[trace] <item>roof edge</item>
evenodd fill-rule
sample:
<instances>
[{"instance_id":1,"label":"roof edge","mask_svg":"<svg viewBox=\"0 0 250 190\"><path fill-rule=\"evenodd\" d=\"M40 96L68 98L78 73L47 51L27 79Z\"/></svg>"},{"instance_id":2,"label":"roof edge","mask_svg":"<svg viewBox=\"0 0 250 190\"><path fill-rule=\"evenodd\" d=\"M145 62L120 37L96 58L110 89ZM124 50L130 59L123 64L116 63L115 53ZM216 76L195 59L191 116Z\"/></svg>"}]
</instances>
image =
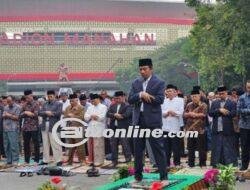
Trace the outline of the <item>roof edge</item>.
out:
<instances>
[{"instance_id":1,"label":"roof edge","mask_svg":"<svg viewBox=\"0 0 250 190\"><path fill-rule=\"evenodd\" d=\"M195 21L194 19L178 18L172 18L152 17L133 17L125 16L127 17L111 16L92 16L72 15L55 15L49 16L50 15L46 16L0 16L0 22L33 22L60 21L79 21L94 22L92 21L99 22L113 22L134 23L157 23L168 24L187 25L192 25Z\"/></svg>"}]
</instances>

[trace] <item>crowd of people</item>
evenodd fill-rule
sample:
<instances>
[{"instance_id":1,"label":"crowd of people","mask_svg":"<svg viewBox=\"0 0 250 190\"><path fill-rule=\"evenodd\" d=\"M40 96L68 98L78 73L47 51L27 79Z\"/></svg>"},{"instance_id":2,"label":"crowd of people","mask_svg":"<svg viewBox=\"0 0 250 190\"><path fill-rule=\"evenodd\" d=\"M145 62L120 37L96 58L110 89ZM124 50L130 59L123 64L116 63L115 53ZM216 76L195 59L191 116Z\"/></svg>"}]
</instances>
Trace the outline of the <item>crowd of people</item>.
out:
<instances>
[{"instance_id":1,"label":"crowd of people","mask_svg":"<svg viewBox=\"0 0 250 190\"><path fill-rule=\"evenodd\" d=\"M129 93L117 91L110 97L104 89L98 94L72 93L62 92L58 94L53 90L47 91L47 96L38 98L33 94L32 90L25 90L21 99L10 95L2 97L0 101L0 149L1 159L6 159L6 165L20 166L20 155L24 152L24 160L27 165L31 163L31 157L34 161L34 165L46 165L50 163L52 154L57 167L66 164L72 165L75 152L80 163L84 165L92 163L96 166L103 166L105 159L112 161L112 166L116 167L118 163L118 146L121 145L126 164L135 159L136 178L139 182L142 178L143 157L148 156L152 165L158 168L163 181L166 177L161 171L173 166L171 161L173 157L173 165L181 168L181 157L188 156L188 167L198 165L205 168L208 162L212 167L216 167L220 164L238 166L241 159L241 165L239 169L244 170L248 169L250 149L250 81L246 81L245 91L237 89L228 89L224 86L219 86L216 91L206 93L198 86L194 86L189 95L184 96L180 90L173 84L166 85L154 75L151 61L142 59L139 63L141 77L135 80ZM121 137L117 138L89 137L88 143L72 148L66 148L57 143L52 134L52 128L61 118L78 118L87 123L89 128L98 129L126 129L133 124L152 129L159 127L163 130L164 135L181 131L198 131L198 137L185 139L176 137L159 139L151 138L144 139ZM71 144L78 143L84 139L78 138L76 139L61 139ZM81 126L76 122L68 122L65 126ZM207 161L207 152L211 150L211 161ZM152 95L157 88L161 89L156 96ZM199 154L199 162L195 161L197 150ZM65 160L63 155L68 155Z\"/></svg>"}]
</instances>

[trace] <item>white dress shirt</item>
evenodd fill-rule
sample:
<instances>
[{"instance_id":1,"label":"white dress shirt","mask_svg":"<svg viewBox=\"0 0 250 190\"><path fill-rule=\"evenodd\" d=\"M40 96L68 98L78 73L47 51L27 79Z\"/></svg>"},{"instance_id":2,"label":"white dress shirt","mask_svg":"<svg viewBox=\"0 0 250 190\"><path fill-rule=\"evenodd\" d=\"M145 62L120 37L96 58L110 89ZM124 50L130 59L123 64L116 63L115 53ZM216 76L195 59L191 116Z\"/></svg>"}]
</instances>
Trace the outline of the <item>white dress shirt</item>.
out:
<instances>
[{"instance_id":1,"label":"white dress shirt","mask_svg":"<svg viewBox=\"0 0 250 190\"><path fill-rule=\"evenodd\" d=\"M180 115L179 119L180 125L180 127L184 127L184 124L183 115L184 114ZM183 108L185 103L184 102L184 98L179 97L175 97L179 99L179 101L181 101L183 105Z\"/></svg>"},{"instance_id":2,"label":"white dress shirt","mask_svg":"<svg viewBox=\"0 0 250 190\"><path fill-rule=\"evenodd\" d=\"M148 83L152 76L150 76L150 77L146 79L143 83L143 92L146 92L146 90ZM144 108L144 106L143 101L141 104L140 111L143 112ZM140 94L140 99L141 97L141 92Z\"/></svg>"},{"instance_id":3,"label":"white dress shirt","mask_svg":"<svg viewBox=\"0 0 250 190\"><path fill-rule=\"evenodd\" d=\"M181 99L177 97L174 97L171 101L169 98L165 98L164 101L165 102L161 105L162 111L163 116L166 113L166 112L171 111L175 112L178 115L174 116L169 116L165 118L163 117L163 125L162 127L163 131L170 132L176 132L180 131L180 119L183 115L184 109L184 101Z\"/></svg>"},{"instance_id":4,"label":"white dress shirt","mask_svg":"<svg viewBox=\"0 0 250 190\"><path fill-rule=\"evenodd\" d=\"M67 107L71 105L70 102L70 101L68 98L64 103L62 100L58 101L62 103L62 113L63 113L64 113ZM61 125L61 127L66 127L66 122L63 122ZM62 114L61 117L62 120L64 117L64 115Z\"/></svg>"},{"instance_id":5,"label":"white dress shirt","mask_svg":"<svg viewBox=\"0 0 250 190\"><path fill-rule=\"evenodd\" d=\"M84 116L84 119L88 122L88 127L91 132L95 132L94 133L93 135L97 135L97 137L101 137L102 136L102 133L106 126L106 120L107 106L106 106L103 104L99 103L99 104L95 106L93 105L89 106ZM98 119L96 120L92 120L91 117L93 115L97 115L98 117ZM99 136L100 134L101 136Z\"/></svg>"},{"instance_id":6,"label":"white dress shirt","mask_svg":"<svg viewBox=\"0 0 250 190\"><path fill-rule=\"evenodd\" d=\"M62 103L62 111L64 112L65 111L67 107L71 105L70 102L70 101L68 98L64 103L62 100L58 101Z\"/></svg>"}]
</instances>

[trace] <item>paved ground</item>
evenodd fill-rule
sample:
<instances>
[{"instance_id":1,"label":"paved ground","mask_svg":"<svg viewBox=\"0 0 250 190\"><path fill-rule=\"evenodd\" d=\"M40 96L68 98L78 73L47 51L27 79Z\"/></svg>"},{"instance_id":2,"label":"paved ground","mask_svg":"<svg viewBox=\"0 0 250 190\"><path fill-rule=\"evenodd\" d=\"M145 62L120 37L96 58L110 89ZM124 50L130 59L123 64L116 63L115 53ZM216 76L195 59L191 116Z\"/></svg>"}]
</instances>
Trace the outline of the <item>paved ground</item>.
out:
<instances>
[{"instance_id":1,"label":"paved ground","mask_svg":"<svg viewBox=\"0 0 250 190\"><path fill-rule=\"evenodd\" d=\"M3 190L36 190L39 186L45 182L51 178L48 176L39 176L35 175L32 177L19 177L19 174L15 173L0 173L0 189ZM89 178L84 174L85 175L81 174L75 176L69 177L64 177L62 181L70 185L78 186L83 190L89 190L93 189L98 186L102 185L110 181L110 179L109 181L110 175L103 175L99 177L93 178Z\"/></svg>"},{"instance_id":2,"label":"paved ground","mask_svg":"<svg viewBox=\"0 0 250 190\"><path fill-rule=\"evenodd\" d=\"M0 171L0 189L3 190L36 190L39 185L40 185L47 180L49 180L49 176L39 176L35 175L32 177L21 177L16 173L1 173ZM93 189L98 186L110 182L110 176L108 175L103 175L99 177L95 178L89 178L84 174L85 175L81 174L71 177L63 178L63 181L68 184L73 185L79 186L81 190L89 190ZM237 185L236 189L239 190L249 190L250 188L250 181L246 181L245 183L237 183Z\"/></svg>"}]
</instances>

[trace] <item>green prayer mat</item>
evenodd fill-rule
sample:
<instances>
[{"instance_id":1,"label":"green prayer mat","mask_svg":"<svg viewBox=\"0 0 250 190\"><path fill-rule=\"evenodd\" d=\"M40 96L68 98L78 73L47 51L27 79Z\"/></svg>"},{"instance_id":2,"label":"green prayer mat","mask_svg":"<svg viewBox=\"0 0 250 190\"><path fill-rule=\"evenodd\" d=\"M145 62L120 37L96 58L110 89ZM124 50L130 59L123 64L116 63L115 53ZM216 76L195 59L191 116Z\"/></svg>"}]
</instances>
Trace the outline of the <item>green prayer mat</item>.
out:
<instances>
[{"instance_id":1,"label":"green prayer mat","mask_svg":"<svg viewBox=\"0 0 250 190\"><path fill-rule=\"evenodd\" d=\"M189 175L181 175L169 174L168 176L170 183L167 187L163 188L166 190L180 190L184 189L193 184L203 179L203 176ZM106 184L106 185L95 188L97 190L118 190L122 188L131 188L130 186L130 182L134 181L134 176L130 176L130 177L119 180L115 182ZM158 181L159 179L159 174L149 173L145 173L147 174L143 174L143 180L154 181Z\"/></svg>"}]
</instances>

